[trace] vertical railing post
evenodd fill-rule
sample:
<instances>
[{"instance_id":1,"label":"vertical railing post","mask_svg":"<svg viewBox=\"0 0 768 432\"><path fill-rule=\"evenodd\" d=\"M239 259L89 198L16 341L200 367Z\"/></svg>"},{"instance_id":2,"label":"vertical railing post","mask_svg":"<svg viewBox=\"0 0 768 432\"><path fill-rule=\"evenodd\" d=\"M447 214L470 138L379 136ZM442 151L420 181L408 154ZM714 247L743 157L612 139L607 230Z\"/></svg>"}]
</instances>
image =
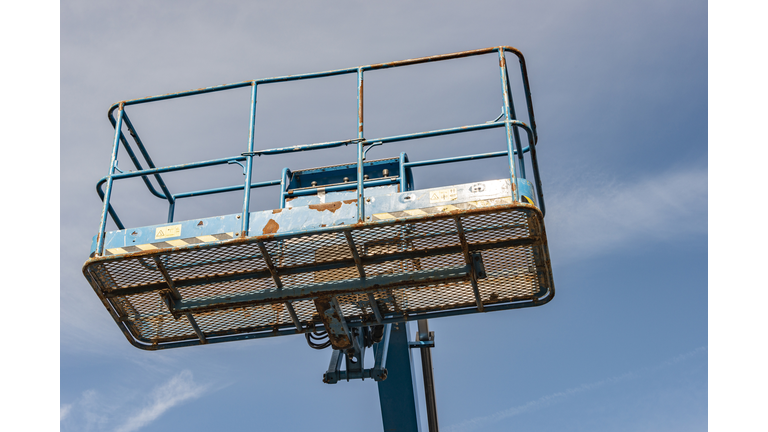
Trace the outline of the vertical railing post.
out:
<instances>
[{"instance_id":1,"label":"vertical railing post","mask_svg":"<svg viewBox=\"0 0 768 432\"><path fill-rule=\"evenodd\" d=\"M103 205L103 207L96 251L97 255L103 255L103 251L105 243L106 227L112 189L113 187L113 175L114 175L121 135L122 123L123 123L124 103L120 103L118 110L118 116L115 127L115 134L111 159Z\"/></svg>"},{"instance_id":2,"label":"vertical railing post","mask_svg":"<svg viewBox=\"0 0 768 432\"><path fill-rule=\"evenodd\" d=\"M174 196L169 194L170 195L168 195L171 201L169 205L168 217L167 218L167 223L172 223L173 221L175 209L175 198Z\"/></svg>"},{"instance_id":3,"label":"vertical railing post","mask_svg":"<svg viewBox=\"0 0 768 432\"><path fill-rule=\"evenodd\" d=\"M406 168L405 163L407 160L407 156L405 152L401 152L399 158L399 174L400 176L399 180L400 186L400 192L405 192L407 188L407 181L405 173Z\"/></svg>"},{"instance_id":4,"label":"vertical railing post","mask_svg":"<svg viewBox=\"0 0 768 432\"><path fill-rule=\"evenodd\" d=\"M280 209L285 208L286 200L286 194L290 181L291 172L289 168L285 167L282 171L281 176L281 181L280 185L281 189L280 202Z\"/></svg>"},{"instance_id":5,"label":"vertical railing post","mask_svg":"<svg viewBox=\"0 0 768 432\"><path fill-rule=\"evenodd\" d=\"M359 67L357 72L358 76L358 134L357 151L358 155L357 170L357 193L358 197L357 202L358 208L357 210L358 222L364 222L365 217L364 204L364 190L363 147L364 136L363 121L363 69Z\"/></svg>"},{"instance_id":6,"label":"vertical railing post","mask_svg":"<svg viewBox=\"0 0 768 432\"><path fill-rule=\"evenodd\" d=\"M519 170L518 174L521 179L526 179L524 158L519 131L517 127L513 127L513 133L519 164L518 166ZM509 98L510 118L514 120L518 120L515 109L513 97L509 79L509 72L504 61L504 77L506 85L506 91Z\"/></svg>"},{"instance_id":7,"label":"vertical railing post","mask_svg":"<svg viewBox=\"0 0 768 432\"><path fill-rule=\"evenodd\" d=\"M505 119L506 123L505 126L507 137L507 144L509 168L513 200L516 202L520 201L516 179L513 143L513 127L510 123L511 118L509 93L506 70L506 65L504 51L501 46L498 51L499 53L499 60L500 72L504 104Z\"/></svg>"},{"instance_id":8,"label":"vertical railing post","mask_svg":"<svg viewBox=\"0 0 768 432\"><path fill-rule=\"evenodd\" d=\"M255 132L255 115L257 99L257 84L254 80L251 85L252 89L251 98L249 128L248 154L246 157L246 162L243 209L242 218L241 238L248 236L249 226L249 213L251 185L251 181L253 165L254 138Z\"/></svg>"}]
</instances>

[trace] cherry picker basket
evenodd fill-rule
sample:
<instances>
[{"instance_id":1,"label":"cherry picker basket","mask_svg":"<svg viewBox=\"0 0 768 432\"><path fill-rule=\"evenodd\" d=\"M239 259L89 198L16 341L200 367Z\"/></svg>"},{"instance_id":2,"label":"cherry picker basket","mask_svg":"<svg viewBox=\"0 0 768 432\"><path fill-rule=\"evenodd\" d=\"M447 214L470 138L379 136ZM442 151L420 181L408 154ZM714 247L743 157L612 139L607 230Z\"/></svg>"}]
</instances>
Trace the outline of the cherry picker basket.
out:
<instances>
[{"instance_id":1,"label":"cherry picker basket","mask_svg":"<svg viewBox=\"0 0 768 432\"><path fill-rule=\"evenodd\" d=\"M415 320L535 306L549 302L555 294L544 224L544 203L536 156L536 130L523 54L508 46L318 73L256 80L167 95L120 102L109 110L116 131L109 174L99 182L98 190L104 202L100 231L94 238L90 257L82 269L85 276L129 342L142 349L158 349L255 338L326 331L336 350L352 346L351 329ZM251 86L253 114L257 85L293 80L318 78L346 73L358 75L358 105L359 125L358 138L257 151L253 147L253 115L247 151L237 156L189 164L155 167L126 112L127 106L159 100ZM362 137L362 80L364 71L485 54L498 54L504 106L503 118L488 123L372 139ZM507 129L503 151L424 161L410 161L404 153L395 158L364 160L365 147L393 142L496 128ZM411 170L418 166L497 157L508 159L510 178L414 190ZM109 202L115 180L142 177L152 193L169 203L169 219L158 225L126 228ZM352 144L357 150L357 162L302 170L284 169L280 180L252 183L254 156L314 150ZM246 181L241 186L172 194L160 174L234 162L245 163ZM244 194L243 213L174 222L172 213L177 199L241 189ZM529 124L515 119L505 55L512 52L519 59ZM280 208L262 211L249 210L251 188L280 186ZM136 166L134 172L116 172L118 148L121 144ZM526 180L523 154L529 154L535 183ZM106 231L107 217L111 216L119 230ZM148 166L144 168L132 147L138 148ZM124 124L135 145L131 146L121 130ZM528 136L525 148L520 137L519 128ZM147 180L154 177L160 192Z\"/></svg>"}]
</instances>

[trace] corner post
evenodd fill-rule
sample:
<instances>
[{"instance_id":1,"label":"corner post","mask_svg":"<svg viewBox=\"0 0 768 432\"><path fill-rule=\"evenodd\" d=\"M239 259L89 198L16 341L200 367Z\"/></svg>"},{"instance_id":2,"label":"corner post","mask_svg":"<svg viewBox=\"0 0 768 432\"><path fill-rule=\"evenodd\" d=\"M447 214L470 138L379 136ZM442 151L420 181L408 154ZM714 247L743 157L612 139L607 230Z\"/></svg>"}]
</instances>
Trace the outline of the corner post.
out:
<instances>
[{"instance_id":1,"label":"corner post","mask_svg":"<svg viewBox=\"0 0 768 432\"><path fill-rule=\"evenodd\" d=\"M100 225L96 250L96 254L103 256L105 241L107 217L110 206L110 200L114 181L113 176L115 172L115 166L117 162L117 158L121 135L124 111L124 102L119 103L118 116L115 127L115 134L109 172L108 174Z\"/></svg>"},{"instance_id":2,"label":"corner post","mask_svg":"<svg viewBox=\"0 0 768 432\"><path fill-rule=\"evenodd\" d=\"M498 49L499 55L499 61L503 98L504 98L505 126L507 137L507 143L508 159L512 193L513 200L519 203L519 194L516 179L513 141L513 127L510 122L511 118L511 112L506 64L503 46Z\"/></svg>"},{"instance_id":3,"label":"corner post","mask_svg":"<svg viewBox=\"0 0 768 432\"><path fill-rule=\"evenodd\" d=\"M357 203L358 207L357 212L357 218L359 223L364 222L365 217L364 204L364 171L363 162L364 154L363 150L364 146L363 113L363 69L359 67L357 71L358 79L358 131L357 154Z\"/></svg>"},{"instance_id":4,"label":"corner post","mask_svg":"<svg viewBox=\"0 0 768 432\"><path fill-rule=\"evenodd\" d=\"M253 81L251 85L252 89L251 96L249 128L248 154L246 157L245 183L244 186L244 197L242 219L241 238L247 237L249 229L249 211L251 186L251 181L253 165L254 138L255 126L255 114L257 98L257 82Z\"/></svg>"}]
</instances>

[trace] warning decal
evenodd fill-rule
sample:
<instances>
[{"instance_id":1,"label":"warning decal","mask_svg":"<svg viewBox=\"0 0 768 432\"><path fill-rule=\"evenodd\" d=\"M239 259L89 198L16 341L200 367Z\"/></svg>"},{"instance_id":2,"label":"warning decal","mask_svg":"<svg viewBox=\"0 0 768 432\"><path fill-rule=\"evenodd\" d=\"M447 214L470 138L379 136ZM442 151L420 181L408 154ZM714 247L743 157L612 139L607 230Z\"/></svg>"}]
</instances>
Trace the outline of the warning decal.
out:
<instances>
[{"instance_id":1,"label":"warning decal","mask_svg":"<svg viewBox=\"0 0 768 432\"><path fill-rule=\"evenodd\" d=\"M168 238L177 237L181 236L181 224L176 225L168 226L156 228L155 239L163 239Z\"/></svg>"},{"instance_id":2,"label":"warning decal","mask_svg":"<svg viewBox=\"0 0 768 432\"><path fill-rule=\"evenodd\" d=\"M448 189L443 189L432 191L430 191L430 203L449 201L455 200L458 198L457 189L455 188Z\"/></svg>"}]
</instances>

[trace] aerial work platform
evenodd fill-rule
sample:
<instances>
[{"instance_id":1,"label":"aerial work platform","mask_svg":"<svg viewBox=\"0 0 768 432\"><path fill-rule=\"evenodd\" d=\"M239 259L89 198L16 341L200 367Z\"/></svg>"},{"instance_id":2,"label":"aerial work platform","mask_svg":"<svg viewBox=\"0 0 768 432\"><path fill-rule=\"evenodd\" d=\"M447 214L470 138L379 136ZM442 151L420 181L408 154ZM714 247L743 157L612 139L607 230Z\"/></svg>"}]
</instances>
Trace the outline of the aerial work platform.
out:
<instances>
[{"instance_id":1,"label":"aerial work platform","mask_svg":"<svg viewBox=\"0 0 768 432\"><path fill-rule=\"evenodd\" d=\"M510 46L493 48L317 73L255 80L179 93L120 102L109 110L116 131L109 174L96 186L104 202L101 224L82 272L128 340L136 347L150 350L274 336L326 332L335 350L359 350L357 337L366 328L425 319L536 306L549 302L555 294L544 224L545 208L535 151L536 135L525 64L521 53ZM501 117L485 123L404 135L365 139L363 131L363 75L365 71L485 54L498 54L504 106ZM251 130L248 145L240 155L207 161L156 168L125 110L129 105L251 86ZM266 84L350 73L358 76L358 129L356 138L255 151L253 133L257 86ZM367 161L365 154L371 147L395 142L496 128L508 131L498 152L413 162L405 155ZM419 166L501 157L509 160L509 178L414 190L412 170ZM115 180L141 177L152 194L169 204L168 219L156 225L126 228L109 202ZM332 166L295 170L285 168L280 179L253 183L254 156L310 151L343 146L356 147L357 161ZM172 194L160 174L229 163L244 164L245 182L238 186ZM243 209L241 213L181 221L172 220L177 199L243 190ZM513 53L520 61L529 125L516 119L504 53ZM250 208L250 189L269 186L280 187L279 208L253 212ZM117 171L117 154L121 144L136 167L132 172ZM533 183L526 179L524 157L527 153L534 176ZM119 229L106 231L109 215ZM134 145L130 146L122 126L127 128ZM141 152L142 163L133 148Z\"/></svg>"}]
</instances>

